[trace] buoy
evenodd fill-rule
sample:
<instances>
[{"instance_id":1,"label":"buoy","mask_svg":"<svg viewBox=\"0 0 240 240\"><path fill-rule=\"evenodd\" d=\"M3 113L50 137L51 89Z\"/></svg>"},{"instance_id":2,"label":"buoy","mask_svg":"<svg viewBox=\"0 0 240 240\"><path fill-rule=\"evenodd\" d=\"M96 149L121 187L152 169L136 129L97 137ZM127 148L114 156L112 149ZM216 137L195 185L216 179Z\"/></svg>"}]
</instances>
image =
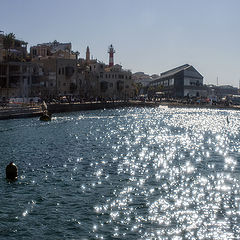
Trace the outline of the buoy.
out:
<instances>
[{"instance_id":1,"label":"buoy","mask_svg":"<svg viewBox=\"0 0 240 240\"><path fill-rule=\"evenodd\" d=\"M6 170L6 177L7 179L12 181L17 180L18 174L18 170L16 165L12 162L11 162L7 165Z\"/></svg>"}]
</instances>

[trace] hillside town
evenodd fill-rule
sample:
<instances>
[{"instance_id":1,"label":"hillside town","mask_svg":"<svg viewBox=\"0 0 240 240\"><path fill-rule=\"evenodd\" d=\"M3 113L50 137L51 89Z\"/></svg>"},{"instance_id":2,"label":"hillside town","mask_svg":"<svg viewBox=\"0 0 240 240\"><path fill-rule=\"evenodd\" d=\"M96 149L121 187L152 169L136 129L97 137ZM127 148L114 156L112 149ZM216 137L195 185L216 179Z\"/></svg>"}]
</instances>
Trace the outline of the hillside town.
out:
<instances>
[{"instance_id":1,"label":"hillside town","mask_svg":"<svg viewBox=\"0 0 240 240\"><path fill-rule=\"evenodd\" d=\"M192 65L186 64L161 73L160 75L156 74L150 76L142 72L133 73L129 70L125 69L119 64L114 64L114 55L115 51L113 45L108 47L109 62L105 63L90 57L90 49L87 45L83 59L78 51L73 51L71 42L63 43L56 41L45 43L40 43L34 46L30 46L30 52L27 47L28 43L25 41L17 39L13 33L5 34L0 31L0 100L2 104L12 102L24 103L44 101L49 102L72 102L77 101L79 102L100 100L111 101L137 99L145 100L168 99L207 99L212 102L216 102L225 97L238 95L238 89L231 86L204 85L203 76Z\"/></svg>"}]
</instances>

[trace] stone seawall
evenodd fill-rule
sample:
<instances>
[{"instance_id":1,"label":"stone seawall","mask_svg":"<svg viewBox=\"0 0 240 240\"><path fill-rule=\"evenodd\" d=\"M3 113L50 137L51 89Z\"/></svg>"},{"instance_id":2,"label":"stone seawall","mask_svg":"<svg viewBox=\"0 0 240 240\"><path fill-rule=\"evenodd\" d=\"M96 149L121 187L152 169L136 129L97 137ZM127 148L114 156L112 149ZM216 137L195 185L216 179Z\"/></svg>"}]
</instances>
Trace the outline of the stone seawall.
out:
<instances>
[{"instance_id":1,"label":"stone seawall","mask_svg":"<svg viewBox=\"0 0 240 240\"><path fill-rule=\"evenodd\" d=\"M240 110L240 107L238 106L204 105L183 104L174 102L148 102L134 101L122 102L119 101L115 102L97 102L89 103L91 102L81 103L71 103L49 104L48 107L49 112L53 114L58 113L66 112L83 111L91 110L106 109L111 109L125 107L153 107L164 106L172 108L206 108L211 109L234 110ZM21 118L38 117L42 115L41 106L29 107L10 107L12 106L0 109L0 120L12 119Z\"/></svg>"},{"instance_id":2,"label":"stone seawall","mask_svg":"<svg viewBox=\"0 0 240 240\"><path fill-rule=\"evenodd\" d=\"M4 120L21 118L38 117L42 115L41 107L39 106L33 106L35 107L30 106L26 106L24 107L20 106L16 107L17 106L10 106L12 105L3 108L0 108L0 120Z\"/></svg>"},{"instance_id":3,"label":"stone seawall","mask_svg":"<svg viewBox=\"0 0 240 240\"><path fill-rule=\"evenodd\" d=\"M48 108L49 112L54 113L68 112L79 111L91 110L106 109L118 108L125 107L154 107L159 105L159 104L152 102L144 102L134 101L131 101L127 102L107 102L103 103L101 102L87 103L83 103L67 104L69 103L63 104L52 104L48 105Z\"/></svg>"},{"instance_id":4,"label":"stone seawall","mask_svg":"<svg viewBox=\"0 0 240 240\"><path fill-rule=\"evenodd\" d=\"M91 102L81 103L72 103L48 104L48 108L49 112L53 114L56 113L68 112L81 111L93 110L104 109L116 108L127 107L152 107L160 105L152 102L146 102L132 101L130 102L107 102L103 103L101 102L97 102L89 103ZM1 108L0 111L0 120L4 120L11 119L21 118L38 117L42 115L42 113L41 106L30 107L17 107L7 106L9 107Z\"/></svg>"}]
</instances>

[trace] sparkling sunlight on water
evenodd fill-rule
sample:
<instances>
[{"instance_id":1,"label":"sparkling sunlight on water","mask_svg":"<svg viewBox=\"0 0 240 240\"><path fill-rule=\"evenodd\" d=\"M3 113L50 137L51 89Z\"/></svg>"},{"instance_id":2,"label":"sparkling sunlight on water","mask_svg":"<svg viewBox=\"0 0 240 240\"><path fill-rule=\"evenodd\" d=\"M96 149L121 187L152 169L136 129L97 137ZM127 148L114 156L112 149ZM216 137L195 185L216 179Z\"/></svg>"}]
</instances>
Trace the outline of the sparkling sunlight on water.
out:
<instances>
[{"instance_id":1,"label":"sparkling sunlight on water","mask_svg":"<svg viewBox=\"0 0 240 240\"><path fill-rule=\"evenodd\" d=\"M3 196L0 202L2 208L0 212L0 233L10 240L14 236L23 236L29 240L40 228L45 236L54 229L51 239L123 239L240 239L240 170L239 166L240 156L240 112L234 111L199 109L160 108L128 108L116 110L108 110L56 115L51 123L41 123L36 119L13 120L5 124L0 122L1 144L3 152L1 172L4 172L4 167L8 162L6 158L13 158L21 170L18 182L11 186L2 179L1 190ZM17 201L18 209L14 209L14 197ZM11 146L13 138L17 146ZM11 230L5 230L10 226ZM228 115L229 124L226 119Z\"/></svg>"}]
</instances>

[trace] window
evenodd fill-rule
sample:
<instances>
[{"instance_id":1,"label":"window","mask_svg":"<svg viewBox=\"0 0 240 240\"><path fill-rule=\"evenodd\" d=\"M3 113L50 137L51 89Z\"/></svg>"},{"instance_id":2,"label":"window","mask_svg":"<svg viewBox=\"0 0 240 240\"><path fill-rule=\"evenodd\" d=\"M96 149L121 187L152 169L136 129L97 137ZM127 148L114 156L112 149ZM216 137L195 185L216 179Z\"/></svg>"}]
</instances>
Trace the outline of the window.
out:
<instances>
[{"instance_id":1,"label":"window","mask_svg":"<svg viewBox=\"0 0 240 240\"><path fill-rule=\"evenodd\" d=\"M174 78L173 78L169 80L169 86L173 86L174 84Z\"/></svg>"},{"instance_id":2,"label":"window","mask_svg":"<svg viewBox=\"0 0 240 240\"><path fill-rule=\"evenodd\" d=\"M105 92L108 88L108 82L104 81L100 83L100 86L101 92Z\"/></svg>"},{"instance_id":3,"label":"window","mask_svg":"<svg viewBox=\"0 0 240 240\"><path fill-rule=\"evenodd\" d=\"M74 70L75 71L73 67L68 66L67 68L66 66L65 72L66 76L70 77L71 76L74 74Z\"/></svg>"}]
</instances>

